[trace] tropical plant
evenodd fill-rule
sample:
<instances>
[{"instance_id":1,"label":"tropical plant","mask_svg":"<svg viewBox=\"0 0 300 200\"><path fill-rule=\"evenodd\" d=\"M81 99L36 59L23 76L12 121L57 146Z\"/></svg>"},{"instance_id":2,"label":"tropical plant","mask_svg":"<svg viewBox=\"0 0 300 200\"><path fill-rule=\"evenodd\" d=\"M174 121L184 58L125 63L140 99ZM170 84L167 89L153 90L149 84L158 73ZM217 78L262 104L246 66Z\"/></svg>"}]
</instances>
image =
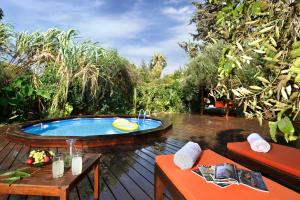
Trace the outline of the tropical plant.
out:
<instances>
[{"instance_id":1,"label":"tropical plant","mask_svg":"<svg viewBox=\"0 0 300 200\"><path fill-rule=\"evenodd\" d=\"M150 66L150 71L151 71L150 75L152 79L157 79L161 77L161 74L163 70L166 66L167 64L166 59L163 55L159 53L156 53L152 56L150 64L149 68Z\"/></svg>"},{"instance_id":2,"label":"tropical plant","mask_svg":"<svg viewBox=\"0 0 300 200\"><path fill-rule=\"evenodd\" d=\"M65 32L57 29L50 29L45 32L37 32L29 33L23 32L15 35L12 45L8 46L9 40L14 34L8 35L9 31L7 26L0 26L0 37L4 38L1 42L1 47L7 47L8 51L2 51L1 71L0 78L6 82L3 86L0 97L0 107L10 113L10 116L23 116L18 119L26 119L31 109L39 113L37 116L50 116L54 117L63 116L67 116L73 112L78 113L128 112L131 108L131 99L126 98L126 95L131 95L135 79L135 69L127 60L119 56L115 50L106 50L89 41L77 42L76 39L77 33L73 29ZM30 88L30 94L26 95L19 95L19 91L23 91L22 87L26 88ZM9 71L16 75L8 79ZM14 104L11 103L13 98Z\"/></svg>"},{"instance_id":3,"label":"tropical plant","mask_svg":"<svg viewBox=\"0 0 300 200\"><path fill-rule=\"evenodd\" d=\"M202 51L198 52L197 56L191 59L184 71L184 80L183 85L184 91L185 101L191 102L196 101L200 106L202 113L204 108L203 101L205 91L209 91L216 87L218 80L218 65L220 58L222 54L222 50L225 44L220 40L218 43L205 46Z\"/></svg>"},{"instance_id":4,"label":"tropical plant","mask_svg":"<svg viewBox=\"0 0 300 200\"><path fill-rule=\"evenodd\" d=\"M219 64L219 86L216 91L228 97L234 96L244 103L244 111L248 117L257 117L261 124L263 118L269 120L270 133L273 140L276 141L276 135L278 128L283 134L287 142L298 139L294 134L294 129L292 121L299 114L300 108L300 95L299 91L300 83L300 44L299 40L300 36L300 22L298 14L300 13L300 2L298 1L244 0L224 1L226 0L210 0L198 3L192 3L196 6L197 12L191 21L197 25L197 33L193 35L195 40L201 39L207 42L223 39L231 46L224 49L223 56ZM253 69L258 72L252 78L259 82L253 85L242 82L237 75L242 73L249 69Z\"/></svg>"},{"instance_id":5,"label":"tropical plant","mask_svg":"<svg viewBox=\"0 0 300 200\"><path fill-rule=\"evenodd\" d=\"M182 83L182 79L176 79L173 75L169 75L161 79L155 80L148 83L140 84L142 85L137 85L137 110L141 109L148 110L152 112L181 112L186 110L183 104L183 96Z\"/></svg>"}]
</instances>

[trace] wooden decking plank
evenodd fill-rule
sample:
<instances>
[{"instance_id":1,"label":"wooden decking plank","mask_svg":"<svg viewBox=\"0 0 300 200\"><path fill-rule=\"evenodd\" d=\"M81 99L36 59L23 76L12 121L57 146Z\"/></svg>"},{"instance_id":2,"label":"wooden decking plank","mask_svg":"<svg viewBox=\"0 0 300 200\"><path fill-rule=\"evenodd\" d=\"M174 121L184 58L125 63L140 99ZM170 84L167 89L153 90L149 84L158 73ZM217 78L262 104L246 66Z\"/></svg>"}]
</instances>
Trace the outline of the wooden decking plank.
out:
<instances>
[{"instance_id":1,"label":"wooden decking plank","mask_svg":"<svg viewBox=\"0 0 300 200\"><path fill-rule=\"evenodd\" d=\"M169 137L168 139L167 137L167 141L171 142L180 146L181 147L187 143L189 141L185 140L180 140Z\"/></svg>"},{"instance_id":2,"label":"wooden decking plank","mask_svg":"<svg viewBox=\"0 0 300 200\"><path fill-rule=\"evenodd\" d=\"M103 178L107 185L109 187L113 194L116 199L128 199L128 200L132 199L132 200L134 199L128 192L120 182L107 168L109 166L105 166L107 167L102 169L105 176Z\"/></svg>"},{"instance_id":3,"label":"wooden decking plank","mask_svg":"<svg viewBox=\"0 0 300 200\"><path fill-rule=\"evenodd\" d=\"M181 148L183 147L181 146L182 147L176 146L175 145L171 143L166 142L164 143L167 147L168 145L168 148L174 150L172 151L177 151Z\"/></svg>"},{"instance_id":4,"label":"wooden decking plank","mask_svg":"<svg viewBox=\"0 0 300 200\"><path fill-rule=\"evenodd\" d=\"M146 149L148 148L144 148L139 151L141 151L149 156L154 159L155 159L155 158L158 154L155 153L148 150Z\"/></svg>"},{"instance_id":5,"label":"wooden decking plank","mask_svg":"<svg viewBox=\"0 0 300 200\"><path fill-rule=\"evenodd\" d=\"M0 153L2 149L6 147L5 146L9 144L9 142L2 137L0 137L0 142L1 140L0 147Z\"/></svg>"},{"instance_id":6,"label":"wooden decking plank","mask_svg":"<svg viewBox=\"0 0 300 200\"><path fill-rule=\"evenodd\" d=\"M177 148L179 148L183 147L186 143L180 142L179 144L178 140L173 139L169 138L165 140L165 143L172 145Z\"/></svg>"},{"instance_id":7,"label":"wooden decking plank","mask_svg":"<svg viewBox=\"0 0 300 200\"><path fill-rule=\"evenodd\" d=\"M0 164L0 171L7 170L12 164L16 159L16 158L20 152L22 148L22 145L15 145L13 149L8 153L5 159L5 161Z\"/></svg>"},{"instance_id":8,"label":"wooden decking plank","mask_svg":"<svg viewBox=\"0 0 300 200\"><path fill-rule=\"evenodd\" d=\"M114 165L115 168L118 168L118 170L123 170L131 179L143 192L147 194L147 196L151 199L153 198L154 192L153 184L150 182L141 174L135 169L127 163L127 159L123 157L122 161L121 159L122 162L115 162Z\"/></svg>"},{"instance_id":9,"label":"wooden decking plank","mask_svg":"<svg viewBox=\"0 0 300 200\"><path fill-rule=\"evenodd\" d=\"M99 199L102 200L114 200L116 199L111 191L107 185L107 184L103 178L100 179L100 183L99 185L101 189L100 190L99 189L100 193Z\"/></svg>"},{"instance_id":10,"label":"wooden decking plank","mask_svg":"<svg viewBox=\"0 0 300 200\"><path fill-rule=\"evenodd\" d=\"M43 196L28 196L26 200L43 200Z\"/></svg>"},{"instance_id":11,"label":"wooden decking plank","mask_svg":"<svg viewBox=\"0 0 300 200\"><path fill-rule=\"evenodd\" d=\"M154 166L155 165L155 161L154 158L151 157L143 152L139 150L137 150L133 153L139 156Z\"/></svg>"},{"instance_id":12,"label":"wooden decking plank","mask_svg":"<svg viewBox=\"0 0 300 200\"><path fill-rule=\"evenodd\" d=\"M124 161L124 163L130 166L146 179L149 183L153 184L154 180L154 176L152 172L150 172L154 170L151 167L151 170L146 168L146 167L141 164L136 160L133 158L129 156L126 156L126 161Z\"/></svg>"},{"instance_id":13,"label":"wooden decking plank","mask_svg":"<svg viewBox=\"0 0 300 200\"><path fill-rule=\"evenodd\" d=\"M165 147L161 146L150 146L144 149L147 150L145 151L151 152L157 155L172 154L174 154L173 150L172 152L167 150Z\"/></svg>"},{"instance_id":14,"label":"wooden decking plank","mask_svg":"<svg viewBox=\"0 0 300 200\"><path fill-rule=\"evenodd\" d=\"M149 200L151 199L149 195L129 176L128 173L129 168L124 169L125 165L124 167L123 165L121 169L117 164L117 162L120 162L120 160L113 160L107 161L107 159L103 159L103 161L108 167L109 165L109 170L120 182L131 196L135 199L142 199ZM108 158L109 160L109 157L105 157Z\"/></svg>"},{"instance_id":15,"label":"wooden decking plank","mask_svg":"<svg viewBox=\"0 0 300 200\"><path fill-rule=\"evenodd\" d=\"M23 145L20 152L19 153L14 161L9 168L13 167L13 166L17 165L22 161L24 161L21 159L25 159L24 158L29 152L30 147L26 146L27 145Z\"/></svg>"},{"instance_id":16,"label":"wooden decking plank","mask_svg":"<svg viewBox=\"0 0 300 200\"><path fill-rule=\"evenodd\" d=\"M110 199L108 200L113 199L111 200L115 199L113 195L105 183L102 177L101 173L101 169L100 167L99 184L99 199ZM94 180L92 172L91 174L90 172L87 176L88 181L90 186L93 192L94 188ZM91 197L93 197L92 195Z\"/></svg>"},{"instance_id":17,"label":"wooden decking plank","mask_svg":"<svg viewBox=\"0 0 300 200\"><path fill-rule=\"evenodd\" d=\"M9 200L27 200L27 196L21 195L11 195L6 199Z\"/></svg>"},{"instance_id":18,"label":"wooden decking plank","mask_svg":"<svg viewBox=\"0 0 300 200\"><path fill-rule=\"evenodd\" d=\"M7 146L3 149L2 150L0 153L0 165L5 159L6 161L7 157L13 148L14 148L15 144L13 143L8 143L10 144L6 145Z\"/></svg>"},{"instance_id":19,"label":"wooden decking plank","mask_svg":"<svg viewBox=\"0 0 300 200\"><path fill-rule=\"evenodd\" d=\"M79 196L79 199L93 199L93 188L92 188L90 183L89 182L87 175L76 187L76 191L78 196Z\"/></svg>"}]
</instances>

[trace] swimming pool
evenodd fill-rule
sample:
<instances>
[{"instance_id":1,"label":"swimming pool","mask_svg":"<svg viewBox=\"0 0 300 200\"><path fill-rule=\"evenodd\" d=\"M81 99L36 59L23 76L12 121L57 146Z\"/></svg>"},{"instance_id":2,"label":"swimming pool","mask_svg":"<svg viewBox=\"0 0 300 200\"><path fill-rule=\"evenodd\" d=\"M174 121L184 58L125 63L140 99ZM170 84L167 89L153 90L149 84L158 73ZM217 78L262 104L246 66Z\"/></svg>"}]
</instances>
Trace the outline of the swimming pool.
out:
<instances>
[{"instance_id":1,"label":"swimming pool","mask_svg":"<svg viewBox=\"0 0 300 200\"><path fill-rule=\"evenodd\" d=\"M49 122L43 122L26 127L21 129L26 133L43 136L74 136L81 137L103 135L111 135L129 133L129 132L120 131L112 126L112 123L118 118L112 117L107 118L76 118L72 119L60 120ZM162 122L158 120L152 119L148 119L126 118L122 118L132 122L137 123L139 127L138 131L142 131L147 130L154 129L162 126Z\"/></svg>"},{"instance_id":2,"label":"swimming pool","mask_svg":"<svg viewBox=\"0 0 300 200\"><path fill-rule=\"evenodd\" d=\"M32 147L66 147L66 139L76 139L76 145L80 147L109 147L117 145L134 144L140 144L155 141L160 138L163 134L167 133L170 128L172 128L172 123L166 119L160 119L148 117L144 120L142 119L138 120L136 115L89 115L85 116L72 116L72 117L33 121L9 126L5 132L5 137L10 141L16 143L28 145ZM112 126L112 122L118 118L123 118L136 123L139 125L139 129L129 132L120 131Z\"/></svg>"}]
</instances>

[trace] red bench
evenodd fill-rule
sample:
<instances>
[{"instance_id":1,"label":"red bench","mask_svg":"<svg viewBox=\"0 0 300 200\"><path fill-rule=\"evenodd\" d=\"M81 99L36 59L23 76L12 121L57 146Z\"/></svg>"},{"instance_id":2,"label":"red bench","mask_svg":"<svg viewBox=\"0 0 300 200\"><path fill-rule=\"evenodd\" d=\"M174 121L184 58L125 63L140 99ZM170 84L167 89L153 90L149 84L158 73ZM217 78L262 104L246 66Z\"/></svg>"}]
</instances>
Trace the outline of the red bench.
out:
<instances>
[{"instance_id":1,"label":"red bench","mask_svg":"<svg viewBox=\"0 0 300 200\"><path fill-rule=\"evenodd\" d=\"M163 191L166 187L174 199L184 199L193 200L206 199L210 200L221 199L230 199L253 200L280 200L287 199L300 200L300 195L293 191L269 179L264 177L264 180L270 192L261 192L242 185L232 185L226 188L220 188L214 184L206 183L205 180L200 177L189 170L180 170L173 162L174 155L162 155L156 157L155 174L155 200L161 200L163 197ZM211 165L225 163L234 163L240 168L246 168L210 150L204 150L194 168L199 164L206 165Z\"/></svg>"},{"instance_id":2,"label":"red bench","mask_svg":"<svg viewBox=\"0 0 300 200\"><path fill-rule=\"evenodd\" d=\"M232 143L228 143L227 148L231 157L237 161L248 164L252 168L254 168L279 180L292 187L299 190L300 188L300 149L293 148L277 144L271 143L271 150L267 153L261 153L251 150L250 146L248 142L236 142Z\"/></svg>"}]
</instances>

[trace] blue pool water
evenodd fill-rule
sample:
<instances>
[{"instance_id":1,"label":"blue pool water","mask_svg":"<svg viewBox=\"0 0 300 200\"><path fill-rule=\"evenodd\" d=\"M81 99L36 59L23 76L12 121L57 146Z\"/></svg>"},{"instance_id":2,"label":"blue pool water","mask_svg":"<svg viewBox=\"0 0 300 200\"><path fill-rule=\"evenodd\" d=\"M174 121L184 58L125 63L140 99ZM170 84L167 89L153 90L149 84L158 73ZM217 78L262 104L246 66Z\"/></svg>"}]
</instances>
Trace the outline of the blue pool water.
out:
<instances>
[{"instance_id":1,"label":"blue pool water","mask_svg":"<svg viewBox=\"0 0 300 200\"><path fill-rule=\"evenodd\" d=\"M76 119L71 119L55 121L36 124L22 129L24 132L36 135L45 136L86 136L105 135L123 134L124 132L119 131L112 126L112 122L118 118L74 118ZM123 118L133 122L139 123L139 130L144 130L153 129L161 126L163 122L156 120L152 119L148 119L142 120L144 119L130 118Z\"/></svg>"}]
</instances>

